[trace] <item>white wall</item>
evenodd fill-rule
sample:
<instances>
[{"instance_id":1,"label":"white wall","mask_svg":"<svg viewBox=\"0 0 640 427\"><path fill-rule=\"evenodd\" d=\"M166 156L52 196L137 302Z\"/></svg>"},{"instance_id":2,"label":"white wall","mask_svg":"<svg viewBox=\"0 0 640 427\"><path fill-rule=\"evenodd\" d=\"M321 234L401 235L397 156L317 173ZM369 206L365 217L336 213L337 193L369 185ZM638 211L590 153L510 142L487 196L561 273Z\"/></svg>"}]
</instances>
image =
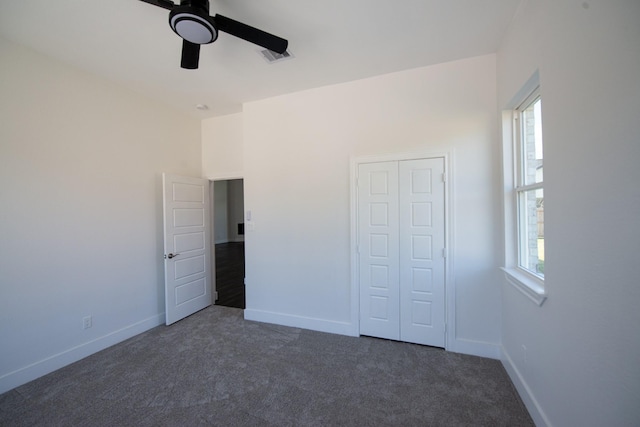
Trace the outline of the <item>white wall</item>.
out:
<instances>
[{"instance_id":1,"label":"white wall","mask_svg":"<svg viewBox=\"0 0 640 427\"><path fill-rule=\"evenodd\" d=\"M640 282L637 277L638 254L640 249L640 167L640 134L638 126L640 103L640 2L633 0L592 0L572 2L547 0L524 2L498 54L499 106L504 108L537 68L541 83L545 170L545 283L549 299L539 308L505 282L503 289L503 361L539 425L572 426L621 426L640 425L640 334L637 329L640 324ZM528 350L525 361L522 345Z\"/></svg>"},{"instance_id":2,"label":"white wall","mask_svg":"<svg viewBox=\"0 0 640 427\"><path fill-rule=\"evenodd\" d=\"M211 180L218 179L230 179L243 177L243 146L242 113L238 113L202 120L201 124L202 132L202 170L203 176Z\"/></svg>"},{"instance_id":3,"label":"white wall","mask_svg":"<svg viewBox=\"0 0 640 427\"><path fill-rule=\"evenodd\" d=\"M213 181L214 185L214 232L216 244L231 242L244 242L244 235L238 234L238 224L244 222L244 215L243 202L244 198L243 191L243 182L240 178L233 180L227 180Z\"/></svg>"},{"instance_id":4,"label":"white wall","mask_svg":"<svg viewBox=\"0 0 640 427\"><path fill-rule=\"evenodd\" d=\"M228 219L228 181L224 180L220 181L214 181L214 228L215 244L226 243L229 241Z\"/></svg>"},{"instance_id":5,"label":"white wall","mask_svg":"<svg viewBox=\"0 0 640 427\"><path fill-rule=\"evenodd\" d=\"M238 234L238 224L244 222L244 199L243 180L237 179L228 181L228 232L229 240L235 242L244 242L244 235Z\"/></svg>"},{"instance_id":6,"label":"white wall","mask_svg":"<svg viewBox=\"0 0 640 427\"><path fill-rule=\"evenodd\" d=\"M200 123L102 80L0 39L0 309L0 393L156 325L163 321L164 306L162 258L161 172L200 176L201 168ZM82 330L82 317L93 315L93 328Z\"/></svg>"},{"instance_id":7,"label":"white wall","mask_svg":"<svg viewBox=\"0 0 640 427\"><path fill-rule=\"evenodd\" d=\"M453 161L454 210L454 270L450 274L455 288L456 319L453 327L455 340L448 345L453 350L499 357L500 325L500 293L498 269L500 262L500 211L497 191L499 180L495 55L479 57L281 96L244 105L243 119L245 195L245 210L251 210L255 229L246 231L247 318L348 334L354 331L351 314L349 157L413 151L450 154Z\"/></svg>"}]
</instances>

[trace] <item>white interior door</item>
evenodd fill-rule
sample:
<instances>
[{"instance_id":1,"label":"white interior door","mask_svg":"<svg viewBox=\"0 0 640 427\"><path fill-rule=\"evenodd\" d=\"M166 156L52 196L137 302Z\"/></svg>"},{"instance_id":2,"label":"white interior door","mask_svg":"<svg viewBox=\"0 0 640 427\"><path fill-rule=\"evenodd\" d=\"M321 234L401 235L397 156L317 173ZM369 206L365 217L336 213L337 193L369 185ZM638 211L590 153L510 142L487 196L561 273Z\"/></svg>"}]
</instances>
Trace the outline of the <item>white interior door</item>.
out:
<instances>
[{"instance_id":1,"label":"white interior door","mask_svg":"<svg viewBox=\"0 0 640 427\"><path fill-rule=\"evenodd\" d=\"M165 301L166 325L171 324L212 304L212 295L210 283L210 228L209 182L204 179L163 174L164 241L165 261Z\"/></svg>"},{"instance_id":2,"label":"white interior door","mask_svg":"<svg viewBox=\"0 0 640 427\"><path fill-rule=\"evenodd\" d=\"M378 163L360 164L358 174L358 223L360 295L360 334L396 340L400 340L399 309L399 251L398 218L398 162L382 162Z\"/></svg>"},{"instance_id":3,"label":"white interior door","mask_svg":"<svg viewBox=\"0 0 640 427\"><path fill-rule=\"evenodd\" d=\"M445 343L445 252L444 159L436 158L359 164L358 170L358 233L358 272L360 295L360 334L421 344L444 347Z\"/></svg>"},{"instance_id":4,"label":"white interior door","mask_svg":"<svg viewBox=\"0 0 640 427\"><path fill-rule=\"evenodd\" d=\"M444 261L445 235L444 184L443 180L444 162L442 158L399 161L400 239L400 321L401 327L400 340L408 342L444 347L445 343L445 296L444 291L445 265Z\"/></svg>"}]
</instances>

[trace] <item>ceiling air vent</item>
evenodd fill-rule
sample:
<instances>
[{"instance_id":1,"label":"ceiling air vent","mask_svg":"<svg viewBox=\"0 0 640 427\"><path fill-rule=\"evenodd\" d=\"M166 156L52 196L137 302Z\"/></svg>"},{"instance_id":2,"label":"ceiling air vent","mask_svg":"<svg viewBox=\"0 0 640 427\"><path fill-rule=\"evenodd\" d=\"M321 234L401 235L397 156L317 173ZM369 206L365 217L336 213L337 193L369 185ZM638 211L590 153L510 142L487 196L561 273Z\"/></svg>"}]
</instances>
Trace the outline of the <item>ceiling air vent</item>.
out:
<instances>
[{"instance_id":1,"label":"ceiling air vent","mask_svg":"<svg viewBox=\"0 0 640 427\"><path fill-rule=\"evenodd\" d=\"M288 50L281 54L267 49L265 49L260 51L263 57L268 63L272 63L281 62L290 59L294 57Z\"/></svg>"}]
</instances>

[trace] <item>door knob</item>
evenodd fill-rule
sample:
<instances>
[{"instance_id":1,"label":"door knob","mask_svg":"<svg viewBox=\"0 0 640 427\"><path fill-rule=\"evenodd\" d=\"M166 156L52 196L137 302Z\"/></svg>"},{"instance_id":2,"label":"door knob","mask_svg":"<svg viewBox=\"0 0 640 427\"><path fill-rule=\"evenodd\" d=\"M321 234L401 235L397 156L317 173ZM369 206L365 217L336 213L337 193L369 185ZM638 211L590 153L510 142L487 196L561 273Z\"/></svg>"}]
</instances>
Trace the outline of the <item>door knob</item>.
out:
<instances>
[{"instance_id":1,"label":"door knob","mask_svg":"<svg viewBox=\"0 0 640 427\"><path fill-rule=\"evenodd\" d=\"M174 254L173 253L170 253L164 257L170 259L171 259L179 255L178 253Z\"/></svg>"}]
</instances>

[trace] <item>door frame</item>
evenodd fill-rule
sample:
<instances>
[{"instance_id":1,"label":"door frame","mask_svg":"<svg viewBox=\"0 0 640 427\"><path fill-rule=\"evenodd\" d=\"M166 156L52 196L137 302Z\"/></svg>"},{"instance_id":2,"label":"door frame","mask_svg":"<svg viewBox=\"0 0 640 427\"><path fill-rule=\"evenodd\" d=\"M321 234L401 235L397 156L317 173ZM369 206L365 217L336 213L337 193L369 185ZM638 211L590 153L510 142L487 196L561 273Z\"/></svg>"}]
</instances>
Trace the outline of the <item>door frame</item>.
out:
<instances>
[{"instance_id":1,"label":"door frame","mask_svg":"<svg viewBox=\"0 0 640 427\"><path fill-rule=\"evenodd\" d=\"M453 154L448 152L441 152L417 151L364 156L350 157L350 259L351 281L351 323L353 327L353 335L360 336L360 300L358 255L357 251L358 241L358 172L360 164L394 161L441 158L444 162L445 178L444 193L445 223L445 245L446 249L444 285L445 289L445 349L448 349L455 340L455 307L455 299L454 256L455 252L454 247L454 211L452 202L454 189Z\"/></svg>"}]
</instances>

